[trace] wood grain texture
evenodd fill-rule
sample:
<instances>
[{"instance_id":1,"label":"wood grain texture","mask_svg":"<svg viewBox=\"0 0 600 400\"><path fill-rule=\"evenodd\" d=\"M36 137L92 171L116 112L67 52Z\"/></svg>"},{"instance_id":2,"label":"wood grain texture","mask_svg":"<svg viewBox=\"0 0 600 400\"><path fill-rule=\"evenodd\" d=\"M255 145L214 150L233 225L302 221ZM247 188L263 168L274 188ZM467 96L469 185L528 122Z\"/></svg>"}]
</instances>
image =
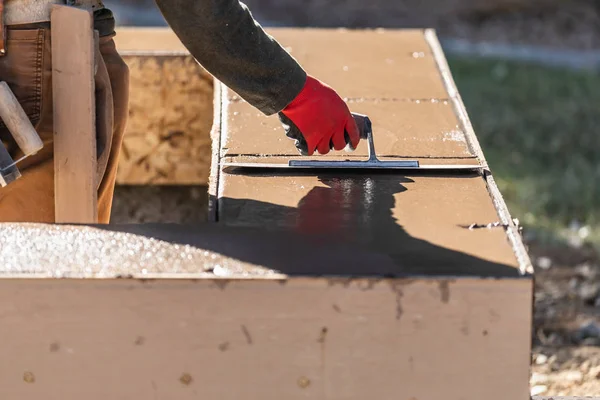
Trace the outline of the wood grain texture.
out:
<instances>
[{"instance_id":1,"label":"wood grain texture","mask_svg":"<svg viewBox=\"0 0 600 400\"><path fill-rule=\"evenodd\" d=\"M92 14L85 10L66 6L54 5L52 11L52 37L54 118L55 204L56 223L97 223L97 199L95 109L94 86L95 62L95 35L93 29Z\"/></svg>"},{"instance_id":2,"label":"wood grain texture","mask_svg":"<svg viewBox=\"0 0 600 400\"><path fill-rule=\"evenodd\" d=\"M43 148L43 143L21 105L6 82L0 82L0 116L24 154L28 156L36 153Z\"/></svg>"},{"instance_id":3,"label":"wood grain texture","mask_svg":"<svg viewBox=\"0 0 600 400\"><path fill-rule=\"evenodd\" d=\"M156 56L148 54L126 55L124 59L130 69L130 98L127 131L124 138L117 177L118 184L137 185L186 185L207 183L211 160L210 153L211 142L209 134L211 128L213 109L213 78L189 56ZM137 37L141 43L148 40L142 31Z\"/></svg>"},{"instance_id":4,"label":"wood grain texture","mask_svg":"<svg viewBox=\"0 0 600 400\"><path fill-rule=\"evenodd\" d=\"M297 278L286 280L157 279L148 281L130 280L54 280L26 279L0 280L0 314L2 318L0 351L8 362L0 363L0 385L4 398L61 400L150 399L294 400L309 399L336 400L363 400L367 399L524 400L528 398L530 314L522 305L530 301L530 283L525 280L442 280Z\"/></svg>"}]
</instances>

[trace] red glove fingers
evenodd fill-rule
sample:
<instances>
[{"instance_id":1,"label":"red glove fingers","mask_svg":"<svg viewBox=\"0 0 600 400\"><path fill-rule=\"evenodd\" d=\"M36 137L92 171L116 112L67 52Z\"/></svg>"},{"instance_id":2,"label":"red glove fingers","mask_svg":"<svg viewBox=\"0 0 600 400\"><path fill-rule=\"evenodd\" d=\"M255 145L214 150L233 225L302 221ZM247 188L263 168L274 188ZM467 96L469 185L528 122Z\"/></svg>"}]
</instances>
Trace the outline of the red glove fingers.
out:
<instances>
[{"instance_id":1,"label":"red glove fingers","mask_svg":"<svg viewBox=\"0 0 600 400\"><path fill-rule=\"evenodd\" d=\"M327 154L332 148L338 151L345 149L354 150L359 145L360 137L357 125L347 105L332 88L314 78L308 76L304 88L300 93L279 115L286 131L287 136L296 140L296 146L303 155L312 155L316 150L321 154Z\"/></svg>"}]
</instances>

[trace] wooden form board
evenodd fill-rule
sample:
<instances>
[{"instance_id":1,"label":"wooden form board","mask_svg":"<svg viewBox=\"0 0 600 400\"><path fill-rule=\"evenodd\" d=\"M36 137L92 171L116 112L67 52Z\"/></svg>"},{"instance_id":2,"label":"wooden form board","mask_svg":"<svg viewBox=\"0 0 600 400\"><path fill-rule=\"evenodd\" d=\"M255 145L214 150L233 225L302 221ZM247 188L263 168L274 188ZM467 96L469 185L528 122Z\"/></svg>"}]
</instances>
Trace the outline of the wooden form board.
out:
<instances>
[{"instance_id":1,"label":"wooden form board","mask_svg":"<svg viewBox=\"0 0 600 400\"><path fill-rule=\"evenodd\" d=\"M521 305L530 301L528 282L462 280L458 281L363 280L347 281L321 278L299 278L287 281L263 280L222 281L161 279L152 281L84 281L4 280L0 282L0 311L4 319L2 352L11 362L0 365L0 384L6 399L78 399L103 400L108 398L195 399L202 397L225 399L306 399L425 398L471 399L492 398L528 399L528 359L529 311Z\"/></svg>"},{"instance_id":2,"label":"wooden form board","mask_svg":"<svg viewBox=\"0 0 600 400\"><path fill-rule=\"evenodd\" d=\"M53 100L54 124L55 212L56 223L94 223L98 221L97 208L97 164L95 114L95 43L96 39L93 28L92 13L83 9L66 6L54 5L52 9Z\"/></svg>"}]
</instances>

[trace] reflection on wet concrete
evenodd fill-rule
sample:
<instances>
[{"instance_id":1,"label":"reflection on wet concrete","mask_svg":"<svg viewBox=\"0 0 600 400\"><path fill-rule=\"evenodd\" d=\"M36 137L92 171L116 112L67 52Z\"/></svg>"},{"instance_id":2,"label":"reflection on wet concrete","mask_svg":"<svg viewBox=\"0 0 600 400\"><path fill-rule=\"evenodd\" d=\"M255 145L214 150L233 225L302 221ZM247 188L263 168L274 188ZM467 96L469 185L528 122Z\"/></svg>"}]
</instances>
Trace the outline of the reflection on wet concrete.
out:
<instances>
[{"instance_id":1,"label":"reflection on wet concrete","mask_svg":"<svg viewBox=\"0 0 600 400\"><path fill-rule=\"evenodd\" d=\"M457 251L441 247L409 235L395 218L393 213L396 206L395 195L408 191L405 184L414 182L410 179L391 174L372 174L368 176L357 174L334 175L330 173L320 175L317 180L325 186L315 186L301 199L296 207L288 207L252 199L235 199L226 197L219 200L219 221L227 226L254 227L298 233L317 243L324 240L350 245L353 249L362 249L389 257L394 262L393 270L385 272L395 275L433 275L490 276L495 277L520 276L515 266L492 262ZM361 266L358 270L350 271L343 265L328 267L328 271L343 274L369 275L372 265ZM294 274L303 271L281 271ZM441 219L440 227L447 225ZM244 177L250 173L244 170ZM296 190L290 185L290 191Z\"/></svg>"}]
</instances>

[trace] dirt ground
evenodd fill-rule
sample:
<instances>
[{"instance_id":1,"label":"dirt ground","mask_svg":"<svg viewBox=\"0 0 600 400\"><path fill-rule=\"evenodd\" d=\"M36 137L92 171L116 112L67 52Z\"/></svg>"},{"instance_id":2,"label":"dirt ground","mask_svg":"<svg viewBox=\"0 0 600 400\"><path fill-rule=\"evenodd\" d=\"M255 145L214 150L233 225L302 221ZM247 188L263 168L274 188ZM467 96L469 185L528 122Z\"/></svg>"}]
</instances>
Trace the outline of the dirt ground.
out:
<instances>
[{"instance_id":1,"label":"dirt ground","mask_svg":"<svg viewBox=\"0 0 600 400\"><path fill-rule=\"evenodd\" d=\"M441 37L468 39L470 41L480 41L526 45L532 45L563 49L594 50L600 49L600 2L591 0L572 0L567 2L563 1L544 7L526 7L515 9L497 10L493 12L474 12L469 14L456 16L440 20L436 27Z\"/></svg>"},{"instance_id":2,"label":"dirt ground","mask_svg":"<svg viewBox=\"0 0 600 400\"><path fill-rule=\"evenodd\" d=\"M535 300L531 386L533 394L581 396L600 396L600 263L597 253L589 248L566 248L544 247L530 244L530 255L536 267Z\"/></svg>"}]
</instances>

